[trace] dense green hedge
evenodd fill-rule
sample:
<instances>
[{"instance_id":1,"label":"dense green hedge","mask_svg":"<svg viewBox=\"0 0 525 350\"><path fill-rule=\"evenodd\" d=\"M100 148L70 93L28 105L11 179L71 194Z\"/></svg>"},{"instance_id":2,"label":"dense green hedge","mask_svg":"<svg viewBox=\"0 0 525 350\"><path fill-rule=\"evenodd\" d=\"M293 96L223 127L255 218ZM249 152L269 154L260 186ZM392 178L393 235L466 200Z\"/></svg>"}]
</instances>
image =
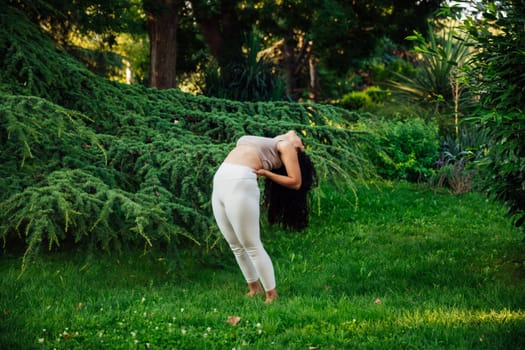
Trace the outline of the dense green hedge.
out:
<instances>
[{"instance_id":1,"label":"dense green hedge","mask_svg":"<svg viewBox=\"0 0 525 350\"><path fill-rule=\"evenodd\" d=\"M43 246L52 249L68 243L85 244L110 251L125 244L152 246L169 243L172 248L191 241L209 247L217 238L209 201L213 173L237 138L242 134L274 135L293 128L302 132L309 152L316 163L321 180L344 179L350 184L370 175L371 168L360 148L369 141L366 133L355 130L351 121L358 119L350 112L330 106L281 102L267 103L246 103L188 95L175 90L159 90L121 84L97 77L55 45L21 14L7 7L0 14L0 184L0 236L4 241L4 250L16 242L23 243L29 256Z\"/></svg>"}]
</instances>

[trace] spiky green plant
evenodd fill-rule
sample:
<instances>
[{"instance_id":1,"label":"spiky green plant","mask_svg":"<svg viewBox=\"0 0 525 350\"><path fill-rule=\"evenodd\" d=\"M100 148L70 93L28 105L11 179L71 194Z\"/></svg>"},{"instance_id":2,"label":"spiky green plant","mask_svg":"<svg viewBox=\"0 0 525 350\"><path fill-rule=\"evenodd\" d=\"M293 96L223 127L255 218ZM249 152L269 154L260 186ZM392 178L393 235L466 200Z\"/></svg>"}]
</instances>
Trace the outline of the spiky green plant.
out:
<instances>
[{"instance_id":1,"label":"spiky green plant","mask_svg":"<svg viewBox=\"0 0 525 350\"><path fill-rule=\"evenodd\" d=\"M437 32L431 27L428 32L428 38L417 32L407 38L415 43L414 51L417 56L417 70L415 76L408 76L398 73L393 73L396 78L389 83L397 98L431 107L437 112L451 113L453 109L455 98L460 96L455 92L455 83L461 82L460 69L468 60L470 53L470 49L464 40L458 40L459 33L457 29L449 27Z\"/></svg>"}]
</instances>

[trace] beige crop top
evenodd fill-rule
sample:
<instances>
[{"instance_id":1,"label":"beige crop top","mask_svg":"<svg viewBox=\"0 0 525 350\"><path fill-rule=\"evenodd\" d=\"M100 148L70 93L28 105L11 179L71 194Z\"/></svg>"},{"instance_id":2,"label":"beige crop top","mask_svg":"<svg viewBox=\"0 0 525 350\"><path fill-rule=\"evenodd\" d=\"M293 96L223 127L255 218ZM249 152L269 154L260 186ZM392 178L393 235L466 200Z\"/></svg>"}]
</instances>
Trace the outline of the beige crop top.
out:
<instances>
[{"instance_id":1,"label":"beige crop top","mask_svg":"<svg viewBox=\"0 0 525 350\"><path fill-rule=\"evenodd\" d=\"M264 169L269 170L280 168L282 164L277 147L277 143L284 140L284 135L280 135L273 138L262 137L258 136L249 136L241 136L237 142L237 145L246 145L254 147L257 151L263 167Z\"/></svg>"}]
</instances>

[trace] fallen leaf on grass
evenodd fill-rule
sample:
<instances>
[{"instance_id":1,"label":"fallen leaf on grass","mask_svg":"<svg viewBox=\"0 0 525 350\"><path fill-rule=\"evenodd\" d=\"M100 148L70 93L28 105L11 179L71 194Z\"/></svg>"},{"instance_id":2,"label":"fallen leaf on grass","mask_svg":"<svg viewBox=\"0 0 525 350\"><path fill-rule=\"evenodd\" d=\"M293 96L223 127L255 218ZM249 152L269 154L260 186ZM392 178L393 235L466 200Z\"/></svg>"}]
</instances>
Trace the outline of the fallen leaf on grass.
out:
<instances>
[{"instance_id":1,"label":"fallen leaf on grass","mask_svg":"<svg viewBox=\"0 0 525 350\"><path fill-rule=\"evenodd\" d=\"M380 305L378 304L382 304L382 303L381 299L377 298L374 300L374 303Z\"/></svg>"},{"instance_id":2,"label":"fallen leaf on grass","mask_svg":"<svg viewBox=\"0 0 525 350\"><path fill-rule=\"evenodd\" d=\"M240 317L236 316L228 316L228 318L226 322L234 326L236 326L238 324L241 319Z\"/></svg>"}]
</instances>

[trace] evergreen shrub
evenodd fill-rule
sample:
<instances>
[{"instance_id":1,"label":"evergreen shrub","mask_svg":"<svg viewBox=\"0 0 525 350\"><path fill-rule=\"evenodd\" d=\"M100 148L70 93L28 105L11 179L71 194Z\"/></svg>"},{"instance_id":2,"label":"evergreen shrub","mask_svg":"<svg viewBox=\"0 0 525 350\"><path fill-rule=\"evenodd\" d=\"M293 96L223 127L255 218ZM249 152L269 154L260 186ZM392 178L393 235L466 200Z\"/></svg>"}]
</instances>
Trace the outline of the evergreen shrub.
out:
<instances>
[{"instance_id":1,"label":"evergreen shrub","mask_svg":"<svg viewBox=\"0 0 525 350\"><path fill-rule=\"evenodd\" d=\"M344 108L352 111L361 110L366 108L372 104L372 100L370 96L366 92L362 91L353 91L343 96L340 101L340 106Z\"/></svg>"},{"instance_id":2,"label":"evergreen shrub","mask_svg":"<svg viewBox=\"0 0 525 350\"><path fill-rule=\"evenodd\" d=\"M6 6L0 14L0 164L0 233L5 249L21 243L29 257L43 247L54 249L64 247L66 242L112 251L126 246L169 247L173 251L190 244L204 254L213 250L221 240L211 213L210 199L213 174L237 139L245 133L271 137L293 128L302 134L307 150L315 164L321 181L342 180L351 185L374 174L362 147L370 142L368 134L355 129L355 116L343 109L327 105L280 102L241 102L185 94L176 90L158 90L136 85L125 85L98 77L55 45L19 12Z\"/></svg>"},{"instance_id":3,"label":"evergreen shrub","mask_svg":"<svg viewBox=\"0 0 525 350\"><path fill-rule=\"evenodd\" d=\"M366 95L368 95L373 103L376 104L382 104L386 102L390 94L390 92L377 86L369 86L365 91Z\"/></svg>"}]
</instances>

